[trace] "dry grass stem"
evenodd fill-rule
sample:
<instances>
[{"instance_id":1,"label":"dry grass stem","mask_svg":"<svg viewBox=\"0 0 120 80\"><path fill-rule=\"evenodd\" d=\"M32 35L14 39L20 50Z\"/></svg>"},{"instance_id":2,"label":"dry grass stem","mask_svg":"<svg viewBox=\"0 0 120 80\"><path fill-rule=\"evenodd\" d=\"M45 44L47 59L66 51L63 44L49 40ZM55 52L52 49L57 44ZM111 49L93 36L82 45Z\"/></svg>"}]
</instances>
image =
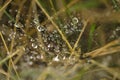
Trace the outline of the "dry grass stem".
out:
<instances>
[{"instance_id":1,"label":"dry grass stem","mask_svg":"<svg viewBox=\"0 0 120 80\"><path fill-rule=\"evenodd\" d=\"M120 39L113 41L100 48L90 52L86 53L85 52L85 56L91 56L92 58L95 57L102 55L110 54L115 52L119 52L120 50L119 49L120 47L119 46L115 47L114 46L118 45L120 43ZM111 47L112 47L112 48L111 49ZM114 49L114 50L113 51L113 49ZM110 51L109 52L109 50L110 50Z\"/></svg>"},{"instance_id":2,"label":"dry grass stem","mask_svg":"<svg viewBox=\"0 0 120 80\"><path fill-rule=\"evenodd\" d=\"M4 38L1 32L0 31L0 35L3 42L5 48L7 52L7 54L9 54L9 50L6 43Z\"/></svg>"},{"instance_id":3,"label":"dry grass stem","mask_svg":"<svg viewBox=\"0 0 120 80\"><path fill-rule=\"evenodd\" d=\"M0 61L0 65L4 63L6 61L19 53L24 50L24 47L22 47L16 50L16 51L9 55L7 57Z\"/></svg>"},{"instance_id":4,"label":"dry grass stem","mask_svg":"<svg viewBox=\"0 0 120 80\"><path fill-rule=\"evenodd\" d=\"M101 64L94 60L91 60L92 63L100 67L108 72L112 75L118 77L116 78L120 79L120 74L116 71L110 68L105 66L102 64Z\"/></svg>"},{"instance_id":5,"label":"dry grass stem","mask_svg":"<svg viewBox=\"0 0 120 80\"><path fill-rule=\"evenodd\" d=\"M10 76L8 73L1 69L0 68L0 73L8 77Z\"/></svg>"},{"instance_id":6,"label":"dry grass stem","mask_svg":"<svg viewBox=\"0 0 120 80\"><path fill-rule=\"evenodd\" d=\"M84 25L76 41L72 50L74 54L75 50L76 46L77 47L82 35L83 34L88 22L88 20L86 21L84 21L83 25L84 23Z\"/></svg>"},{"instance_id":7,"label":"dry grass stem","mask_svg":"<svg viewBox=\"0 0 120 80\"><path fill-rule=\"evenodd\" d=\"M12 0L10 0L6 1L7 2L3 5L4 6L0 8L0 13L5 10L5 8L9 5Z\"/></svg>"}]
</instances>

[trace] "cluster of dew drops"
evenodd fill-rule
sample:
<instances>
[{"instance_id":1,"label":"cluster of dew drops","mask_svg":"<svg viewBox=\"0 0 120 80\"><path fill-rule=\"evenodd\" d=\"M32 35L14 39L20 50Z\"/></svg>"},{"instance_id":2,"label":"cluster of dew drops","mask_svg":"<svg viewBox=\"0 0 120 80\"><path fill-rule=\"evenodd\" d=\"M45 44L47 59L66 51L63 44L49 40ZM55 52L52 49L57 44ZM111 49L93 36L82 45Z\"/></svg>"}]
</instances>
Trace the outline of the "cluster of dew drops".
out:
<instances>
[{"instance_id":1,"label":"cluster of dew drops","mask_svg":"<svg viewBox=\"0 0 120 80\"><path fill-rule=\"evenodd\" d=\"M40 54L40 50L44 50L48 57L48 59L50 58L51 60L56 61L64 60L69 54L69 50L65 42L62 38L58 31L56 30L58 29L53 29L52 31L48 31L48 25L43 25L45 26L39 25L37 26L36 27L37 31L41 34L42 40L44 44L44 47L42 44L38 43L38 38L31 38L30 41L31 42L31 46L29 46L26 50L29 55L27 55L25 56L25 60L30 64L28 65L32 65L35 64L33 63L37 61L39 62L43 57L41 53ZM67 21L65 22L67 23L60 24L59 29L60 27L60 29L63 33L67 38L71 38L71 40L69 40L70 43L75 42L72 38L73 38L73 35L78 35L79 35L79 34L81 31L82 27L82 23L79 18L75 17L74 16L71 20ZM66 36L67 34L69 37ZM78 36L76 36L77 39Z\"/></svg>"},{"instance_id":2,"label":"cluster of dew drops","mask_svg":"<svg viewBox=\"0 0 120 80\"><path fill-rule=\"evenodd\" d=\"M115 29L115 31L114 29L109 37L110 40L120 38L120 26L117 26Z\"/></svg>"},{"instance_id":3,"label":"cluster of dew drops","mask_svg":"<svg viewBox=\"0 0 120 80\"><path fill-rule=\"evenodd\" d=\"M63 27L60 28L64 30L63 31L67 38L72 47L73 47L79 35L80 34L83 27L83 24L82 19L81 19L78 17L72 17L72 19L66 20L63 26Z\"/></svg>"},{"instance_id":4,"label":"cluster of dew drops","mask_svg":"<svg viewBox=\"0 0 120 80\"><path fill-rule=\"evenodd\" d=\"M69 50L65 42L62 38L58 31L56 30L58 29L53 29L52 31L48 31L48 25L43 25L45 26L39 25L37 26L36 27L37 31L41 33L42 39L45 46L40 45L42 44L37 43L37 39L31 39L32 44L31 42L32 49L33 48L37 51L31 51L31 56L30 56L28 61L30 65L34 63L32 62L39 59L41 59L44 57L39 53L39 49L38 49L39 47L45 51L47 54L49 59L49 56L53 61L57 61L64 60L66 57L67 59L68 53L69 55ZM82 20L77 17L73 17L72 19L67 19L65 22L65 23L59 25L60 30L61 30L68 40L73 47L83 27L83 23ZM120 27L118 27L117 26L115 34L117 32L118 32Z\"/></svg>"},{"instance_id":5,"label":"cluster of dew drops","mask_svg":"<svg viewBox=\"0 0 120 80\"><path fill-rule=\"evenodd\" d=\"M50 25L37 25L35 26L37 30L41 35L43 42L44 46L38 42L38 38L37 37L33 38L30 38L30 42L28 46L29 47L26 47L25 51L26 55L24 56L24 60L30 65L38 64L41 63L42 59L44 58L42 54L41 50L44 50L49 60L49 58L54 61L58 61L63 60L67 58L69 54L69 50L65 42L62 38L60 34L57 29L54 29L50 31L48 31L48 26ZM64 23L58 25L60 29L66 37L69 42L71 45L73 47L83 27L83 24L82 19L81 19L78 17L75 16L71 18L69 19L70 18L63 19L65 20ZM119 37L118 33L120 32L120 28L119 26L112 32L112 36L111 34L110 38ZM15 24L16 28L20 28L18 27L22 24L18 23L20 24ZM33 23L37 24L38 22L35 18L33 22ZM11 33L10 36L12 35L12 36L15 34Z\"/></svg>"},{"instance_id":6,"label":"cluster of dew drops","mask_svg":"<svg viewBox=\"0 0 120 80\"><path fill-rule=\"evenodd\" d=\"M38 37L35 36L28 39L30 40L28 40L29 44L25 47L25 55L23 56L23 60L29 64L30 65L32 65L36 63L37 64L39 64L42 59L44 58L41 51L44 50L48 58L49 60L49 58L54 61L58 61L63 60L67 58L69 54L69 50L67 46L65 41L62 38L57 29L53 29L52 31L48 31L48 25L36 25L38 26L34 26L37 30L41 35L43 42L44 46L37 41L39 41ZM65 19L64 23L60 24L59 25L60 30L61 30L66 37L70 43L70 44L74 44L76 40L75 41L75 37L77 39L78 36L81 31L83 25L81 21L78 17L73 17L70 19ZM23 41L22 37L26 36L28 36L23 33L18 32L14 33L13 32L12 30L11 33L9 35L8 41L12 41L11 40L14 36L16 40L16 37L18 42L19 43L14 43L17 45L22 45L22 42L25 43L27 42ZM13 25L18 29L19 31L21 26L23 29L24 27L22 24L22 23L18 23ZM38 24L38 20L36 23L35 22L36 20L32 22L36 24L37 22ZM5 27L5 26L6 25L2 26ZM33 26L31 27L32 29L33 27ZM21 40L20 42L18 41ZM36 33L35 35L37 35Z\"/></svg>"},{"instance_id":7,"label":"cluster of dew drops","mask_svg":"<svg viewBox=\"0 0 120 80\"><path fill-rule=\"evenodd\" d=\"M29 42L30 42L28 46L25 49L25 53L24 60L30 65L39 64L41 60L42 59L44 58L40 51L43 50L45 51L48 56L48 58L52 59L54 61L58 61L63 60L68 56L69 52L69 50L65 42L62 38L58 31L55 29L51 30L53 31L48 31L47 29L48 25L43 25L45 26L39 25L37 26L36 27L37 31L42 34L41 35L42 39L45 46L43 46L38 42L38 38L37 37L33 38L30 38ZM65 23L59 25L59 27L60 29L67 38L71 45L74 45L75 42L82 29L83 25L82 21L78 17L74 17L71 19L67 19L65 22ZM118 33L120 32L120 26L119 26L111 33L113 34L109 37L111 38L115 37L119 37ZM15 34L17 35L17 33L12 33L14 32L12 30L11 33L9 35L8 41L10 41L14 36L15 38ZM22 34L19 34L18 36L20 40L21 37L19 36L26 36ZM15 23L15 27L18 28L19 28L20 25L16 24ZM6 27L4 24L2 27ZM5 33L5 31L2 31L2 33Z\"/></svg>"}]
</instances>

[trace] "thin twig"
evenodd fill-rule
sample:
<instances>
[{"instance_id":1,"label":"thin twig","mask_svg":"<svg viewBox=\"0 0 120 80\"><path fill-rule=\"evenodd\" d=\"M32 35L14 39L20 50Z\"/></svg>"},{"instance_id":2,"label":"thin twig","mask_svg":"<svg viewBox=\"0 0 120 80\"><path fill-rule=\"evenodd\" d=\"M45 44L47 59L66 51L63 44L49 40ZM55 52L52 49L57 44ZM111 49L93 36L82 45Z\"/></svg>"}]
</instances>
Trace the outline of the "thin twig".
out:
<instances>
[{"instance_id":1,"label":"thin twig","mask_svg":"<svg viewBox=\"0 0 120 80\"><path fill-rule=\"evenodd\" d=\"M15 67L15 65L13 61L12 60L11 58L10 61L12 65L16 75L18 78L18 80L21 80L19 75Z\"/></svg>"},{"instance_id":2,"label":"thin twig","mask_svg":"<svg viewBox=\"0 0 120 80\"><path fill-rule=\"evenodd\" d=\"M2 64L9 59L10 59L24 49L23 48L22 46L20 49L18 49L13 53L8 56L2 60L0 62L0 66Z\"/></svg>"},{"instance_id":3,"label":"thin twig","mask_svg":"<svg viewBox=\"0 0 120 80\"><path fill-rule=\"evenodd\" d=\"M92 63L100 67L108 72L112 75L118 77L116 78L120 79L120 74L116 71L103 65L104 64L101 64L94 60L91 60Z\"/></svg>"},{"instance_id":4,"label":"thin twig","mask_svg":"<svg viewBox=\"0 0 120 80\"><path fill-rule=\"evenodd\" d=\"M83 56L87 57L85 56L90 56L93 57L91 58L96 57L100 55L104 55L109 53L110 54L114 52L118 52L119 51L118 46L116 50L115 44L116 45L118 45L120 43L120 39L116 39L118 40L115 40L111 42L100 48L87 53L83 53L85 54ZM111 50L111 49L112 45L115 50ZM109 51L110 49L111 51L112 52ZM105 52L104 53L104 51L105 51Z\"/></svg>"},{"instance_id":5,"label":"thin twig","mask_svg":"<svg viewBox=\"0 0 120 80\"><path fill-rule=\"evenodd\" d=\"M9 54L9 50L6 43L4 38L1 32L0 31L0 35L3 42L5 48L7 52L7 54Z\"/></svg>"},{"instance_id":6,"label":"thin twig","mask_svg":"<svg viewBox=\"0 0 120 80\"><path fill-rule=\"evenodd\" d=\"M77 47L82 35L87 25L88 21L84 21L84 25L77 39L77 40L74 45L73 49L72 49L74 53L76 47Z\"/></svg>"},{"instance_id":7,"label":"thin twig","mask_svg":"<svg viewBox=\"0 0 120 80\"><path fill-rule=\"evenodd\" d=\"M118 52L120 52L120 46L116 46L118 47L109 48L105 50L104 50L100 53L96 55L92 55L92 58L105 55L112 54Z\"/></svg>"},{"instance_id":8,"label":"thin twig","mask_svg":"<svg viewBox=\"0 0 120 80\"><path fill-rule=\"evenodd\" d=\"M12 0L8 0L4 5L1 9L0 7L0 13L9 5Z\"/></svg>"}]
</instances>

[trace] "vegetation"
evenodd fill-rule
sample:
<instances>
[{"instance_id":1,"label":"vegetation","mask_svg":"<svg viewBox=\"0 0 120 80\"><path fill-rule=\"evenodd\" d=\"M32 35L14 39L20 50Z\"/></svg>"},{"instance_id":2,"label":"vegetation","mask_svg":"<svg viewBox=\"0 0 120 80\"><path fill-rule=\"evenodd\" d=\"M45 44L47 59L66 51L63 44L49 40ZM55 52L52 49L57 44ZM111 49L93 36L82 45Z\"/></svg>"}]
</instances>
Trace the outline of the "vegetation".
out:
<instances>
[{"instance_id":1,"label":"vegetation","mask_svg":"<svg viewBox=\"0 0 120 80\"><path fill-rule=\"evenodd\" d=\"M0 80L120 80L120 23L120 0L0 0Z\"/></svg>"}]
</instances>

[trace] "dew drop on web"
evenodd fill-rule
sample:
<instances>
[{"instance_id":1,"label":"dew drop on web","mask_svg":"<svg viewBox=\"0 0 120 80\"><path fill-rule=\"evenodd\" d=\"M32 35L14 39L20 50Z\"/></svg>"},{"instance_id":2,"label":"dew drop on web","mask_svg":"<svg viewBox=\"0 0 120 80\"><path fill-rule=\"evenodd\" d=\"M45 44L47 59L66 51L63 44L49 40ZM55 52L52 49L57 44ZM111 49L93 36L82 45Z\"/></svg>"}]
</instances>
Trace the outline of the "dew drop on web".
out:
<instances>
[{"instance_id":1,"label":"dew drop on web","mask_svg":"<svg viewBox=\"0 0 120 80\"><path fill-rule=\"evenodd\" d=\"M79 21L77 17L76 17L72 18L72 20L73 24L77 24Z\"/></svg>"},{"instance_id":2,"label":"dew drop on web","mask_svg":"<svg viewBox=\"0 0 120 80\"><path fill-rule=\"evenodd\" d=\"M43 27L39 25L38 24L37 29L39 32L40 32L44 31Z\"/></svg>"},{"instance_id":3,"label":"dew drop on web","mask_svg":"<svg viewBox=\"0 0 120 80\"><path fill-rule=\"evenodd\" d=\"M32 43L32 47L36 49L37 47L38 49L38 45L36 43Z\"/></svg>"},{"instance_id":4,"label":"dew drop on web","mask_svg":"<svg viewBox=\"0 0 120 80\"><path fill-rule=\"evenodd\" d=\"M58 54L57 56L53 58L53 61L57 61L56 62L60 61L59 56L58 58Z\"/></svg>"}]
</instances>

